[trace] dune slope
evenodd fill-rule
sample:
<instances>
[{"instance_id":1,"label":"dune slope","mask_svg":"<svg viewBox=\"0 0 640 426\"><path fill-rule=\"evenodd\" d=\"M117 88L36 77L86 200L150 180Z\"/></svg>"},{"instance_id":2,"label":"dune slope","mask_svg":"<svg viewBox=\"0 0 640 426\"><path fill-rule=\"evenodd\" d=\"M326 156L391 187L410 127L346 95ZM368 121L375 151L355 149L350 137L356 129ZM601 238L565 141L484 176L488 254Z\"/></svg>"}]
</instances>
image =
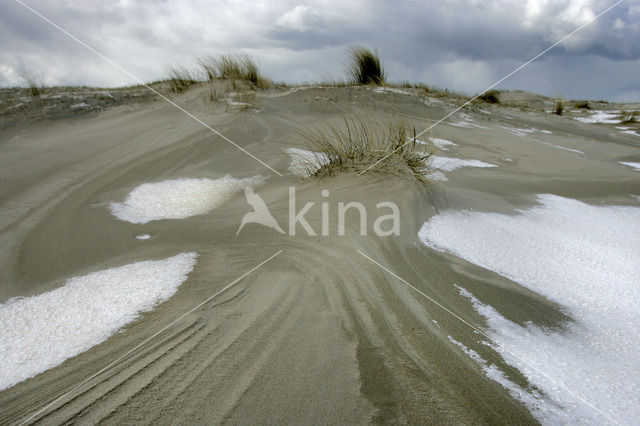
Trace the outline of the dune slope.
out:
<instances>
[{"instance_id":1,"label":"dune slope","mask_svg":"<svg viewBox=\"0 0 640 426\"><path fill-rule=\"evenodd\" d=\"M339 124L347 111L382 122L392 113L421 129L454 108L438 98L355 87L351 88L302 88L258 93L255 109L205 101L207 88L197 88L175 98L179 104L281 173L281 177L166 103L150 102L134 109L115 108L95 115L16 124L0 132L0 200L0 304L14 297L30 297L59 289L68 279L141 261L165 259L184 252L198 253L197 262L174 296L142 315L102 343L34 377L0 391L0 423L37 422L56 424L68 422L169 424L182 423L487 423L536 424L542 418L504 383L491 378L469 353L469 348L499 370L512 386L532 391L526 377L487 345L471 326L486 329L487 321L458 289L465 288L517 325L531 324L560 331L575 319L560 305L499 274L423 244L417 236L422 225L443 211L472 209L508 214L535 204L536 194L545 193L588 201L637 206L640 174L618 163L638 161L640 137L607 126L584 123L567 118L494 106L459 113L426 136L450 141L441 157L458 159L455 167L442 167L439 189L426 190L414 182L381 173L345 174L306 183L290 172L289 148L307 149L299 133L323 124ZM207 179L207 185L225 177L251 183L285 232L250 223L236 236L242 217L251 210L240 185L210 205L199 190L183 202L159 191L167 204L184 202L196 213L136 222L134 206L118 218L109 206L124 202L140 185L187 179ZM371 231L381 202L393 202L400 207L400 235L376 236ZM337 233L337 203L360 201L368 213L367 235L361 235L357 214L347 215L345 236ZM310 236L299 223L293 236L289 230L289 190L296 190L296 211L313 202L305 218L317 235ZM146 343L140 343L280 250L277 256ZM329 207L328 235L322 235L324 202ZM371 261L386 267L424 294L418 293ZM125 354L114 366L100 371Z\"/></svg>"}]
</instances>

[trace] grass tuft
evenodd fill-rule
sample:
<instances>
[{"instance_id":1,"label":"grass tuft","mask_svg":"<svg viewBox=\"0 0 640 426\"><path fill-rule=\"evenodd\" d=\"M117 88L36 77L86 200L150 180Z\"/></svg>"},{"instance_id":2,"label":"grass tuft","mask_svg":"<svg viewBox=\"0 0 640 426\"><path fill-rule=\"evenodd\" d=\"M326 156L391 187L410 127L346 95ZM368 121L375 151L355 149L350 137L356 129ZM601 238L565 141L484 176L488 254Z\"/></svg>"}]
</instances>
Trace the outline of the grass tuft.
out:
<instances>
[{"instance_id":1,"label":"grass tuft","mask_svg":"<svg viewBox=\"0 0 640 426\"><path fill-rule=\"evenodd\" d=\"M211 82L216 79L242 80L250 82L257 87L265 90L271 86L271 81L263 76L260 72L257 63L249 55L235 55L223 54L218 56L209 56L199 59L198 62L203 70L207 79Z\"/></svg>"},{"instance_id":2,"label":"grass tuft","mask_svg":"<svg viewBox=\"0 0 640 426\"><path fill-rule=\"evenodd\" d=\"M344 126L339 127L331 126L324 131L320 130L309 132L303 135L309 143L310 147L322 161L318 162L310 162L304 173L310 179L334 175L339 172L358 172L363 171L375 163L380 162L369 171L413 178L423 184L433 183L429 176L435 171L431 164L431 158L435 151L433 145L426 145L417 141L413 130L414 139L410 139L404 120L391 121L385 128L375 124L364 123L363 119L356 116L350 116L344 119Z\"/></svg>"},{"instance_id":3,"label":"grass tuft","mask_svg":"<svg viewBox=\"0 0 640 426\"><path fill-rule=\"evenodd\" d=\"M171 67L169 70L169 83L171 91L178 93L183 92L189 89L193 84L197 83L197 78L192 71L184 67L180 66L178 67Z\"/></svg>"},{"instance_id":4,"label":"grass tuft","mask_svg":"<svg viewBox=\"0 0 640 426\"><path fill-rule=\"evenodd\" d=\"M637 123L640 116L640 112L638 111L624 111L622 116L621 123L624 124L628 124Z\"/></svg>"},{"instance_id":5,"label":"grass tuft","mask_svg":"<svg viewBox=\"0 0 640 426\"><path fill-rule=\"evenodd\" d=\"M585 109L590 110L591 108L588 101L584 100L586 101L576 101L575 104L575 108L580 109Z\"/></svg>"},{"instance_id":6,"label":"grass tuft","mask_svg":"<svg viewBox=\"0 0 640 426\"><path fill-rule=\"evenodd\" d=\"M35 97L39 97L43 92L44 86L36 76L28 74L23 75L23 77L26 81L30 91L31 96Z\"/></svg>"},{"instance_id":7,"label":"grass tuft","mask_svg":"<svg viewBox=\"0 0 640 426\"><path fill-rule=\"evenodd\" d=\"M478 98L479 99L485 102L495 104L500 104L499 93L501 93L497 90L490 90L481 94Z\"/></svg>"},{"instance_id":8,"label":"grass tuft","mask_svg":"<svg viewBox=\"0 0 640 426\"><path fill-rule=\"evenodd\" d=\"M557 115L563 115L564 109L564 103L562 99L560 99L556 101L554 113Z\"/></svg>"},{"instance_id":9,"label":"grass tuft","mask_svg":"<svg viewBox=\"0 0 640 426\"><path fill-rule=\"evenodd\" d=\"M349 55L350 62L347 74L350 81L357 84L367 85L371 84L376 85L381 85L385 84L385 73L378 55L377 51L373 51L361 46L355 46L350 48Z\"/></svg>"}]
</instances>

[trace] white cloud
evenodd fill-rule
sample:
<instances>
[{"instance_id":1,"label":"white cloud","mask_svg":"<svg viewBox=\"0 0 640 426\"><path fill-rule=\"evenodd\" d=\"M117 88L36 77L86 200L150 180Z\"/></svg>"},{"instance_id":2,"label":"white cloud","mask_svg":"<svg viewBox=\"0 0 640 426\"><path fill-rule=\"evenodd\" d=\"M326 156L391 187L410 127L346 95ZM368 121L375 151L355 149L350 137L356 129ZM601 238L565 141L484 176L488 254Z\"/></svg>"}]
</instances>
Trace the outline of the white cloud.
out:
<instances>
[{"instance_id":1,"label":"white cloud","mask_svg":"<svg viewBox=\"0 0 640 426\"><path fill-rule=\"evenodd\" d=\"M277 25L290 29L298 31L304 31L314 26L320 19L318 14L315 9L304 5L298 5L288 11L279 17L276 22Z\"/></svg>"},{"instance_id":2,"label":"white cloud","mask_svg":"<svg viewBox=\"0 0 640 426\"><path fill-rule=\"evenodd\" d=\"M153 2L143 1L79 3L62 1L31 0L33 7L146 82L163 77L169 64L193 64L196 57L215 53L244 51L255 55L268 75L277 80L302 81L325 79L328 73L341 78L346 47L355 43L377 48L387 65L391 80L424 80L429 84L469 92L478 90L498 79L610 5L610 0L557 0L499 1L461 0L429 4L417 0L406 2L403 7L381 1L317 1L281 0L257 2L224 0L212 2L202 0ZM640 84L624 62L640 61L640 7L624 2L539 60L538 74L506 81L502 86L536 90L553 86L553 81L570 80L573 88L564 96L585 97L617 97L623 89L632 92L640 91ZM16 3L0 3L0 38L4 42L0 54L0 87L21 84L20 72L43 73L48 84L118 85L132 83L131 79L71 40ZM559 63L587 71L577 74L555 66ZM597 62L601 74L595 75L586 68ZM616 81L601 76L616 74Z\"/></svg>"}]
</instances>

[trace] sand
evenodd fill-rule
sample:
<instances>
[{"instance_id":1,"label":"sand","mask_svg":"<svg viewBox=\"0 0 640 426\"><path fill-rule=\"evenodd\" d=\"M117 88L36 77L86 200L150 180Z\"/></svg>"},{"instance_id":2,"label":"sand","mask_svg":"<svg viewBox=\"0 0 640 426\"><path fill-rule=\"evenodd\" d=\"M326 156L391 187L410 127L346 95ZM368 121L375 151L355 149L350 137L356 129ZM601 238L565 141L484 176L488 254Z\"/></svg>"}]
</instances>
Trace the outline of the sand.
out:
<instances>
[{"instance_id":1,"label":"sand","mask_svg":"<svg viewBox=\"0 0 640 426\"><path fill-rule=\"evenodd\" d=\"M319 125L340 123L346 110L383 123L392 111L420 129L455 109L455 99L425 97L416 90L376 91L364 87L275 89L258 93L252 107L208 99L208 87L202 86L173 97L177 103L283 174L279 176L161 100L111 107L78 115L42 118L37 116L7 123L0 137L0 304L14 297L30 297L58 289L70 278L141 261L166 259L184 252L199 253L196 265L174 295L96 346L32 378L0 391L0 422L87 423L267 423L370 423L375 422L473 424L484 423L534 424L539 422L526 405L493 379L467 354L483 347L473 329L412 290L359 254L360 250L478 328L488 326L456 286L461 286L516 324L561 329L572 318L562 306L498 274L422 244L417 234L423 224L444 210L476 210L507 214L536 205L536 194L550 194L595 204L638 205L640 173L619 163L640 162L639 137L619 131L614 124L590 124L544 112L552 107L541 97L516 98L520 105L470 107L433 129L429 136L453 142L442 156L485 163L498 167L464 167L442 171L448 179L429 192L412 182L380 173L346 174L306 183L290 171L289 148L308 149L299 133ZM182 179L221 179L228 175L240 180L262 175L266 180L256 189L280 224L287 230L288 188L296 187L297 206L317 202L305 218L317 232L322 226L321 200L334 207L338 202L361 201L372 215L380 201L395 201L401 210L401 235L388 237L360 236L358 220L349 217L346 235L308 236L299 228L295 237L251 223L236 236L241 217L250 210L241 191L232 193L222 203L183 218L132 223L116 218L108 206L123 202L139 185ZM87 383L74 387L281 249L281 254ZM485 349L482 358L504 371L512 382L527 388L527 378L504 361L497 352ZM73 388L73 392L39 413L38 410ZM536 129L519 135L508 129Z\"/></svg>"}]
</instances>

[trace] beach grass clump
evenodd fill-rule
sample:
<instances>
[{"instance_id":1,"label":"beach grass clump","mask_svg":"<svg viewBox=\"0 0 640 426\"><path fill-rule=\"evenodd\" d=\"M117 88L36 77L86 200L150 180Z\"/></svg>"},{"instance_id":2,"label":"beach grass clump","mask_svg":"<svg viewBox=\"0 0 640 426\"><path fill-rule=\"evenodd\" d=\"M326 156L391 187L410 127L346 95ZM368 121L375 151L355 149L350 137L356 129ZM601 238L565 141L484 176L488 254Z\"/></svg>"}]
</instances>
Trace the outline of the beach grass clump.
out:
<instances>
[{"instance_id":1,"label":"beach grass clump","mask_svg":"<svg viewBox=\"0 0 640 426\"><path fill-rule=\"evenodd\" d=\"M640 120L640 112L638 111L623 111L621 122L623 124L627 124L638 123Z\"/></svg>"},{"instance_id":2,"label":"beach grass clump","mask_svg":"<svg viewBox=\"0 0 640 426\"><path fill-rule=\"evenodd\" d=\"M479 99L485 102L495 104L500 104L499 93L501 93L497 90L489 90L485 92L478 96L478 100Z\"/></svg>"},{"instance_id":3,"label":"beach grass clump","mask_svg":"<svg viewBox=\"0 0 640 426\"><path fill-rule=\"evenodd\" d=\"M316 130L303 134L315 156L323 161L309 162L304 174L310 179L332 176L341 172L350 172L385 173L414 179L421 183L432 183L430 176L435 170L431 163L431 158L435 151L433 145L422 143L415 138L415 128L412 139L403 120L390 121L388 125L382 126L377 123L368 123L358 116L345 117L343 126L330 126L323 130Z\"/></svg>"},{"instance_id":4,"label":"beach grass clump","mask_svg":"<svg viewBox=\"0 0 640 426\"><path fill-rule=\"evenodd\" d=\"M192 85L197 83L197 77L192 71L185 67L181 66L178 66L169 68L169 77L168 81L170 86L171 91L178 93L184 92L189 89Z\"/></svg>"},{"instance_id":5,"label":"beach grass clump","mask_svg":"<svg viewBox=\"0 0 640 426\"><path fill-rule=\"evenodd\" d=\"M590 110L591 108L588 101L584 100L585 101L576 101L575 104L575 108L580 109L585 109Z\"/></svg>"},{"instance_id":6,"label":"beach grass clump","mask_svg":"<svg viewBox=\"0 0 640 426\"><path fill-rule=\"evenodd\" d=\"M254 90L240 89L238 92L234 93L233 97L230 101L230 105L235 109L240 111L244 111L254 109L258 109L258 104L256 100L256 91Z\"/></svg>"},{"instance_id":7,"label":"beach grass clump","mask_svg":"<svg viewBox=\"0 0 640 426\"><path fill-rule=\"evenodd\" d=\"M557 100L555 105L554 114L559 115L563 115L564 109L564 103L562 99L558 99L560 100Z\"/></svg>"},{"instance_id":8,"label":"beach grass clump","mask_svg":"<svg viewBox=\"0 0 640 426\"><path fill-rule=\"evenodd\" d=\"M26 81L29 89L29 93L30 93L32 97L39 97L43 92L44 86L36 76L29 74L24 74L23 77Z\"/></svg>"},{"instance_id":9,"label":"beach grass clump","mask_svg":"<svg viewBox=\"0 0 640 426\"><path fill-rule=\"evenodd\" d=\"M349 55L349 67L347 72L348 78L352 83L364 85L381 85L385 84L385 73L379 57L376 51L372 51L362 46L355 46L350 48Z\"/></svg>"},{"instance_id":10,"label":"beach grass clump","mask_svg":"<svg viewBox=\"0 0 640 426\"><path fill-rule=\"evenodd\" d=\"M258 88L265 89L271 87L271 81L262 75L255 60L248 55L240 55L222 54L218 56L208 56L197 60L203 70L207 80L211 82L217 79L239 80L248 81Z\"/></svg>"}]
</instances>

